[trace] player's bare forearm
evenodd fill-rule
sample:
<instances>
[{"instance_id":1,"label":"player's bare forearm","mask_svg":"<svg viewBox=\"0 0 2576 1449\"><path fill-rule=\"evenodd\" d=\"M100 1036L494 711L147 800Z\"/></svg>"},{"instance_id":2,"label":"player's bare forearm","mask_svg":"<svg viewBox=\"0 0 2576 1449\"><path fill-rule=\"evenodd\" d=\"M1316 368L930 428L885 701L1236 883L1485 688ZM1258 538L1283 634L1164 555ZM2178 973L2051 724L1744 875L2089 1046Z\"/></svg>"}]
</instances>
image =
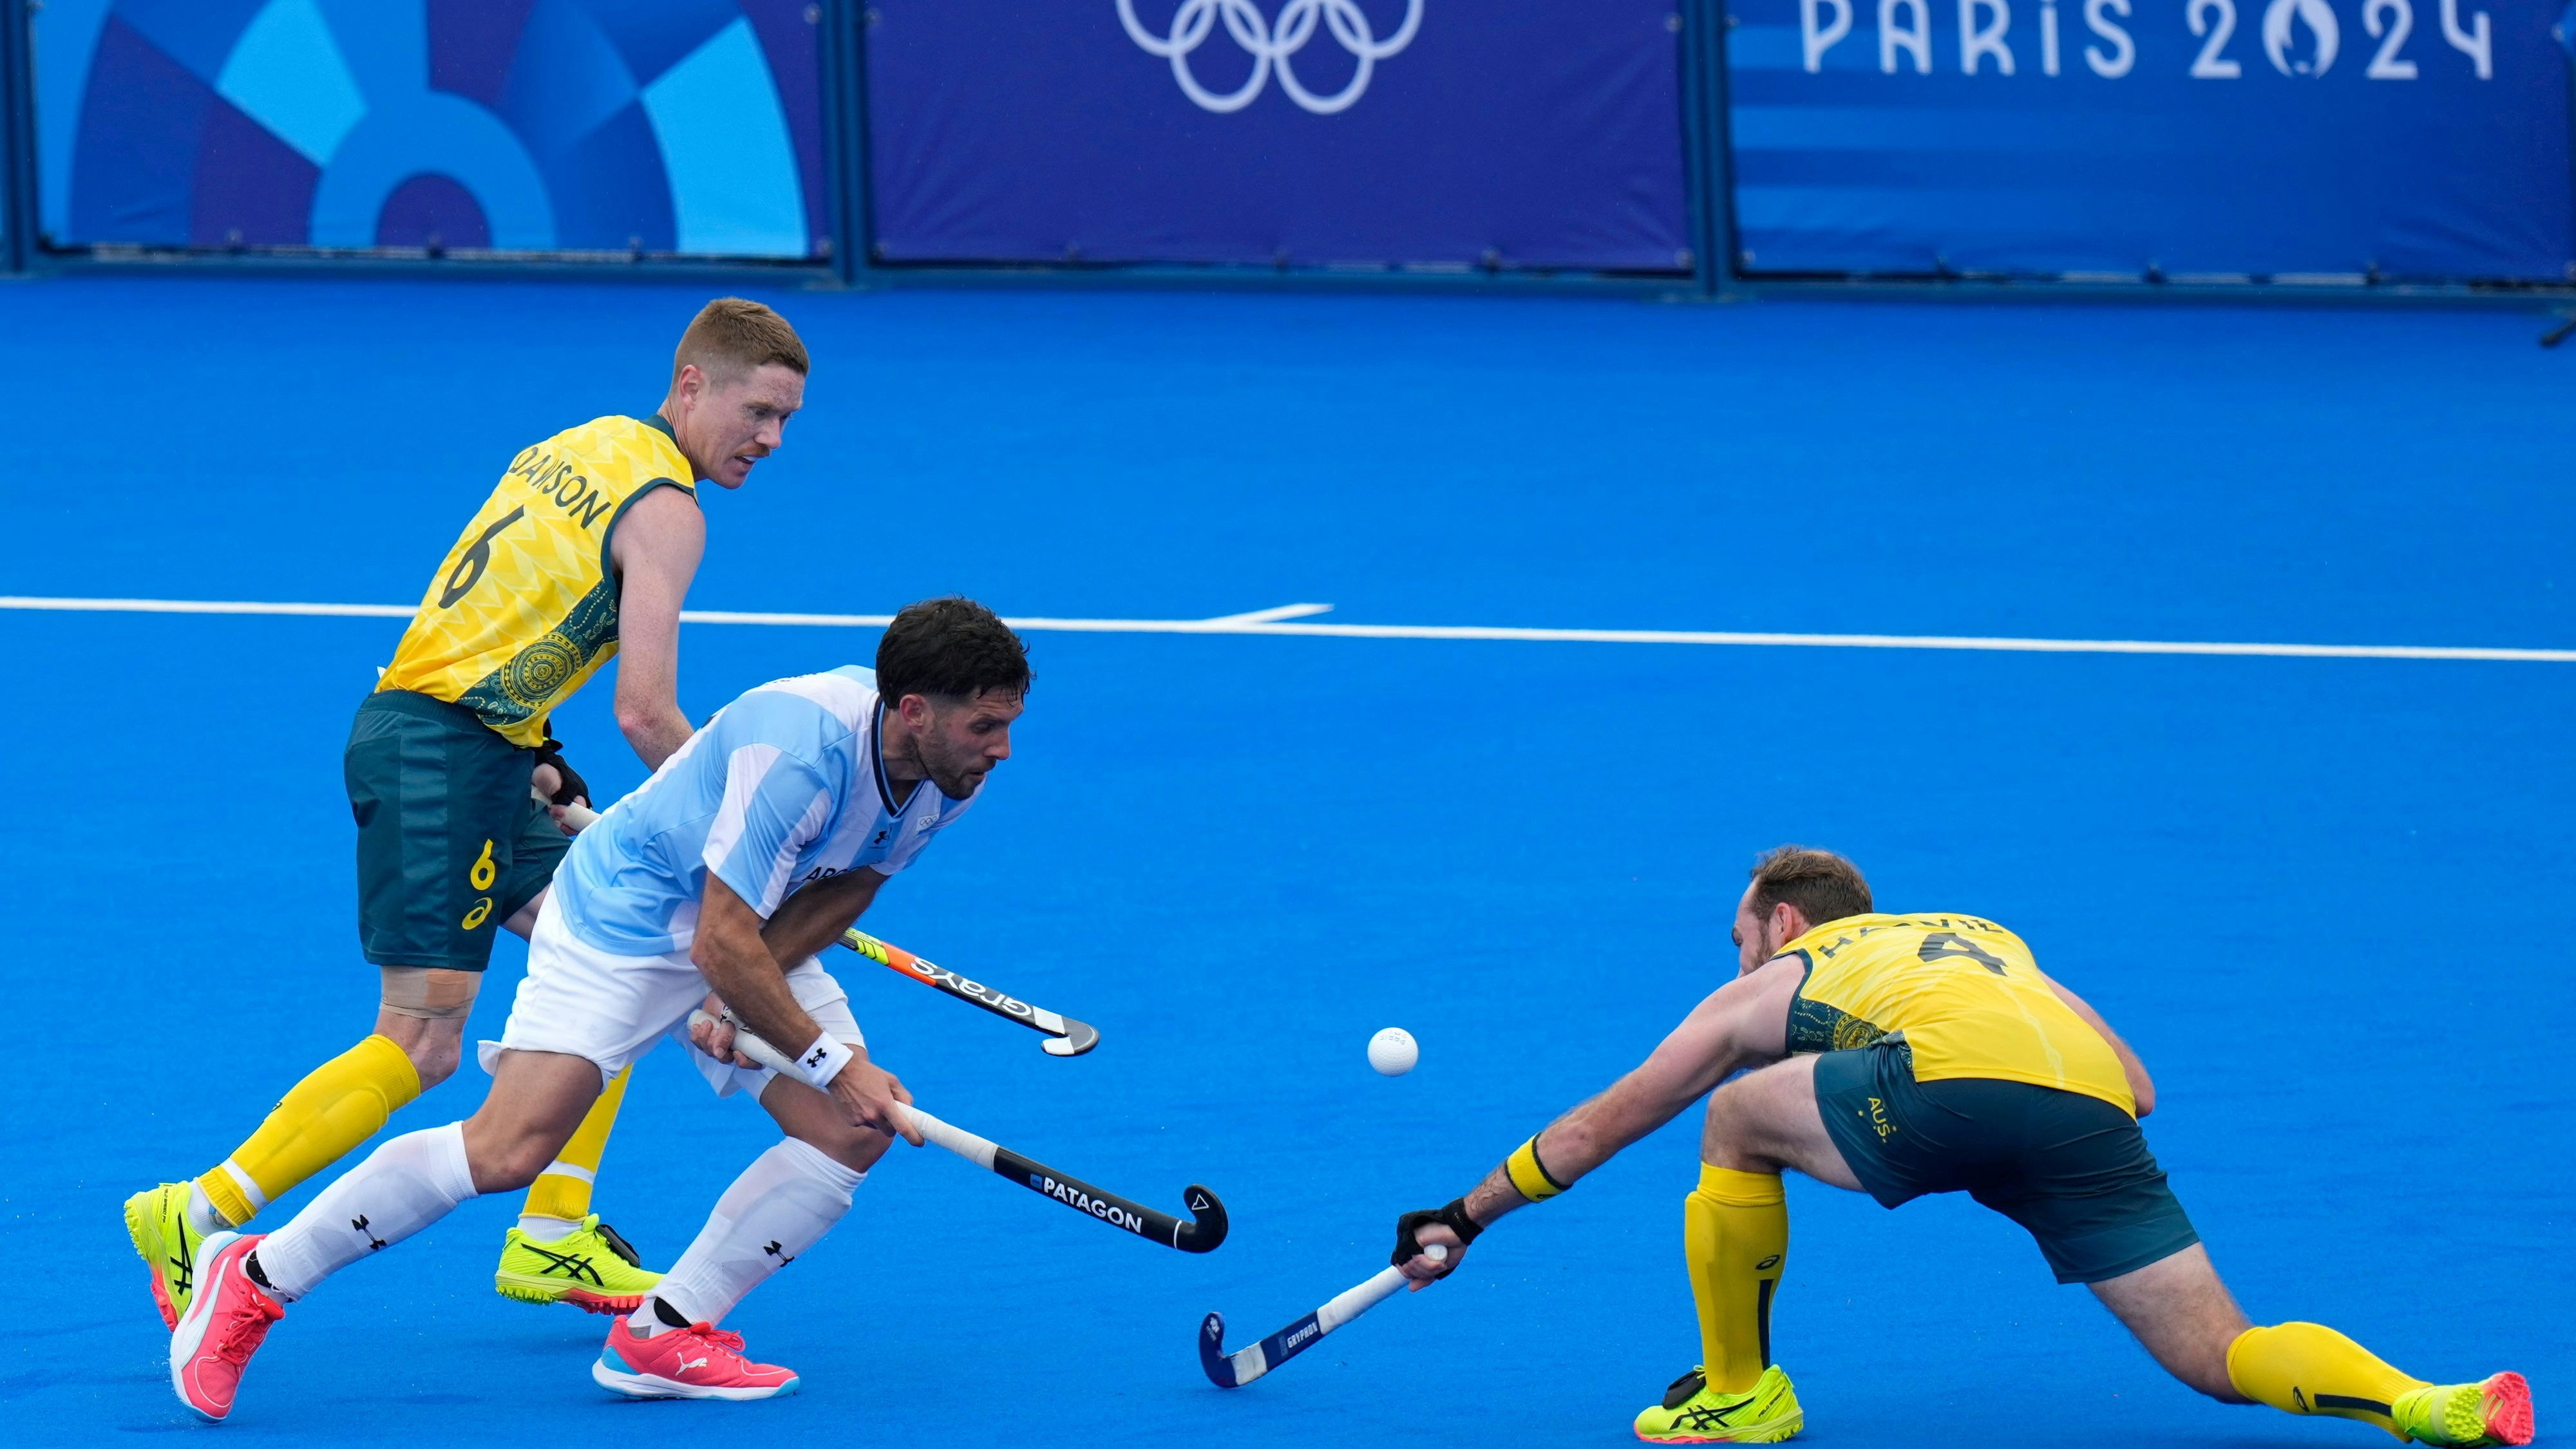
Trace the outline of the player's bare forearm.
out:
<instances>
[{"instance_id":1,"label":"player's bare forearm","mask_svg":"<svg viewBox=\"0 0 2576 1449\"><path fill-rule=\"evenodd\" d=\"M656 705L630 706L621 687L616 709L619 730L648 769L657 770L694 732L695 728L674 703L663 701Z\"/></svg>"},{"instance_id":2,"label":"player's bare forearm","mask_svg":"<svg viewBox=\"0 0 2576 1449\"><path fill-rule=\"evenodd\" d=\"M804 887L787 898L762 929L761 936L771 955L781 962L796 962L819 953L839 939L864 913L887 878L872 868L859 867Z\"/></svg>"},{"instance_id":3,"label":"player's bare forearm","mask_svg":"<svg viewBox=\"0 0 2576 1449\"><path fill-rule=\"evenodd\" d=\"M1626 1148L1671 1120L1725 1075L1724 1070L1708 1078L1708 1085L1683 1095L1676 1086L1650 1073L1651 1060L1601 1094L1577 1106L1538 1134L1535 1151L1550 1177L1568 1188ZM1506 1166L1498 1164L1466 1199L1467 1213L1480 1225L1490 1225L1496 1219L1530 1203L1512 1184ZM1682 1085L1694 1082L1707 1073L1693 1072Z\"/></svg>"},{"instance_id":4,"label":"player's bare forearm","mask_svg":"<svg viewBox=\"0 0 2576 1449\"><path fill-rule=\"evenodd\" d=\"M1534 1150L1549 1179L1568 1187L1688 1108L1733 1073L1784 1056L1787 1006L1800 978L1795 965L1776 962L1729 982L1706 999L1640 1064L1599 1095L1575 1107L1538 1134ZM1466 1199L1467 1213L1481 1226L1528 1203L1499 1164Z\"/></svg>"},{"instance_id":5,"label":"player's bare forearm","mask_svg":"<svg viewBox=\"0 0 2576 1449\"><path fill-rule=\"evenodd\" d=\"M1633 1102L1619 1102L1624 1087L1633 1099L1632 1073L1608 1091L1577 1106L1538 1134L1536 1150L1550 1177L1568 1187L1681 1110L1678 1105L1658 1116L1638 1114ZM1499 1163L1466 1199L1468 1215L1481 1225L1490 1225L1495 1219L1530 1203L1513 1185L1505 1166Z\"/></svg>"},{"instance_id":6,"label":"player's bare forearm","mask_svg":"<svg viewBox=\"0 0 2576 1449\"><path fill-rule=\"evenodd\" d=\"M1715 1060L1675 1081L1666 1074L1681 1061L1677 1044L1708 1009L1705 1002L1646 1062L1620 1079L1610 1089L1576 1107L1543 1130L1534 1141L1541 1170L1549 1180L1567 1187L1670 1119L1732 1069ZM1437 1242L1449 1251L1445 1261L1399 1255L1396 1262L1418 1289L1456 1269L1466 1249L1459 1231L1433 1213L1409 1214L1398 1223L1400 1244L1409 1225L1426 1216L1434 1220L1412 1231L1412 1241L1426 1247ZM1512 1182L1509 1156L1453 1207L1463 1211L1472 1228L1479 1231L1532 1202ZM1707 1084L1692 1093L1682 1087L1705 1076ZM1702 1043L1703 1048L1722 1052L1722 1043Z\"/></svg>"},{"instance_id":7,"label":"player's bare forearm","mask_svg":"<svg viewBox=\"0 0 2576 1449\"><path fill-rule=\"evenodd\" d=\"M2110 1026L2100 1014L2079 996L2043 973L2043 979L2053 992L2109 1044L2119 1060L2136 1104L2135 1116L2142 1119L2153 1111L2155 1100L2154 1085L2139 1056Z\"/></svg>"},{"instance_id":8,"label":"player's bare forearm","mask_svg":"<svg viewBox=\"0 0 2576 1449\"><path fill-rule=\"evenodd\" d=\"M737 1019L759 1036L789 1051L798 1051L820 1036L820 1028L795 999L779 960L762 939L763 922L753 909L711 872L707 879L691 958L708 984Z\"/></svg>"}]
</instances>

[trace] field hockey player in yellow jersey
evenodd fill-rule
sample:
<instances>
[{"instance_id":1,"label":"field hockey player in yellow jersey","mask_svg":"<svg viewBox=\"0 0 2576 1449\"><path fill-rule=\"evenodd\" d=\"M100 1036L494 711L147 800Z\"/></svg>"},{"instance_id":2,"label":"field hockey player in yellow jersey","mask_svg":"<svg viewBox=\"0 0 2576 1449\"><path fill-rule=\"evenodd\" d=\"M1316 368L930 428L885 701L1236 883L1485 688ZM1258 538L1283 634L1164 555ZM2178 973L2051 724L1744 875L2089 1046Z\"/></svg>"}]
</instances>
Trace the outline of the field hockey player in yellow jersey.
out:
<instances>
[{"instance_id":1,"label":"field hockey player in yellow jersey","mask_svg":"<svg viewBox=\"0 0 2576 1449\"><path fill-rule=\"evenodd\" d=\"M1800 1432L1805 1416L1787 1374L1771 1360L1770 1312L1789 1246L1782 1173L1789 1168L1893 1207L1922 1194L1963 1191L2029 1230L2061 1283L2085 1283L2176 1379L2218 1400L2363 1421L2404 1440L2437 1445L2527 1444L2534 1430L2528 1384L2515 1372L2445 1386L2405 1375L2336 1330L2304 1321L2254 1327L2223 1285L2137 1126L2153 1107L2153 1084L2134 1053L2087 1004L2041 972L2020 937L1983 918L1946 913L1876 914L1862 873L1831 853L1786 846L1762 856L1735 913L1740 975L1700 1004L1639 1067L1523 1144L1465 1198L1399 1218L1395 1262L1420 1286L1456 1270L1469 1242L1503 1215L1555 1195L1707 1095L1699 1186L1684 1201L1684 1244L1705 1359L1635 1419L1637 1437L1660 1443L1777 1442ZM1448 1246L1445 1263L1420 1253L1433 1242Z\"/></svg>"},{"instance_id":2,"label":"field hockey player in yellow jersey","mask_svg":"<svg viewBox=\"0 0 2576 1449\"><path fill-rule=\"evenodd\" d=\"M360 949L381 975L375 1031L297 1081L248 1138L202 1175L134 1194L124 1218L166 1323L175 1323L192 1294L195 1248L207 1233L237 1226L377 1132L393 1112L453 1073L497 929L527 936L566 841L562 808L587 793L548 738L548 715L621 650L614 709L620 729L647 768L658 768L693 732L676 699L678 614L703 552L705 529L694 484L739 488L801 405L809 358L791 326L769 307L731 297L708 303L681 336L667 396L652 416L602 416L520 451L436 571L376 690L359 706L344 758L345 781L357 827ZM659 1279L588 1208L593 1178L626 1085L621 1073L531 1191L519 1226L508 1231L495 1284L507 1297L629 1311Z\"/></svg>"}]
</instances>

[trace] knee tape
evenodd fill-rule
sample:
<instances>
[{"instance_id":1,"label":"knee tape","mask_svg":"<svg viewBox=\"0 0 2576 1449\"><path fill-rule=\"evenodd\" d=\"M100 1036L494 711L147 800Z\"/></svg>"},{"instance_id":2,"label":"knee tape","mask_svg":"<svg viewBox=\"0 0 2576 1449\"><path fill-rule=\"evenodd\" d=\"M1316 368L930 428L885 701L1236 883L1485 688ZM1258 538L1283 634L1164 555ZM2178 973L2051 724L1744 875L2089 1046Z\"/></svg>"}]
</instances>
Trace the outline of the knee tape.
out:
<instances>
[{"instance_id":1,"label":"knee tape","mask_svg":"<svg viewBox=\"0 0 2576 1449\"><path fill-rule=\"evenodd\" d=\"M441 968L382 967L382 1009L397 1015L428 1020L462 1019L469 1015L478 993L481 973Z\"/></svg>"}]
</instances>

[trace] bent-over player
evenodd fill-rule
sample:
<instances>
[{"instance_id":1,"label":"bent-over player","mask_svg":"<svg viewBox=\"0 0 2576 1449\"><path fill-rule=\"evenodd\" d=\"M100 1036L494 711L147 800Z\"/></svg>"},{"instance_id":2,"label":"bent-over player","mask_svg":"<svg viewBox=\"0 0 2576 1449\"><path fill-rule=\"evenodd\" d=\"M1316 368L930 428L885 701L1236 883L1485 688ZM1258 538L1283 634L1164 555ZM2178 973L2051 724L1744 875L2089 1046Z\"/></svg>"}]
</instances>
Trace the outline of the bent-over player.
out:
<instances>
[{"instance_id":1,"label":"bent-over player","mask_svg":"<svg viewBox=\"0 0 2576 1449\"><path fill-rule=\"evenodd\" d=\"M295 1083L249 1138L202 1175L130 1196L124 1218L165 1322L175 1326L190 1303L197 1246L207 1233L234 1228L374 1134L394 1111L452 1074L498 927L526 936L566 847L561 807L587 794L548 736L547 716L622 648L614 704L619 727L644 764L658 769L692 732L676 698L678 617L706 538L693 481L739 488L801 405L809 358L792 327L770 308L734 297L709 302L681 335L667 396L653 415L600 417L522 450L442 562L376 688L358 708L343 767L356 826L361 953L380 970L381 1003L372 1034ZM657 1281L629 1246L588 1212L593 1180L625 1087L619 1078L534 1187L518 1226L507 1232L495 1287L512 1298L623 1312ZM532 779L555 803L532 802Z\"/></svg>"},{"instance_id":2,"label":"bent-over player","mask_svg":"<svg viewBox=\"0 0 2576 1449\"><path fill-rule=\"evenodd\" d=\"M2399 1437L2439 1445L2526 1444L2533 1433L2528 1386L2518 1373L2441 1386L2399 1372L2332 1328L2299 1322L2253 1327L2221 1282L2136 1124L2153 1106L2153 1084L2135 1054L2086 1003L2041 972L2020 937L1985 919L1948 913L1874 914L1868 885L1850 861L1826 852L1784 846L1761 857L1735 914L1740 976L1706 999L1637 1068L1518 1148L1464 1199L1400 1218L1395 1262L1421 1284L1456 1270L1467 1244L1502 1215L1557 1194L1709 1093L1699 1187L1685 1199L1684 1244L1706 1359L1635 1419L1638 1438L1665 1443L1775 1442L1799 1432L1804 1417L1788 1375L1770 1360L1770 1311L1789 1240L1781 1174L1788 1168L1894 1207L1920 1194L1963 1191L2030 1230L2060 1282L2086 1284L2174 1377L2216 1400L2363 1420ZM1450 1246L1445 1264L1419 1254L1431 1242Z\"/></svg>"},{"instance_id":3,"label":"bent-over player","mask_svg":"<svg viewBox=\"0 0 2576 1449\"><path fill-rule=\"evenodd\" d=\"M490 1095L471 1119L394 1138L324 1190L286 1226L267 1236L211 1235L202 1248L205 1281L171 1339L172 1384L185 1404L210 1421L230 1412L243 1368L277 1317L331 1274L432 1224L469 1197L525 1186L554 1159L610 1082L666 1035L680 1038L720 1096L748 1086L786 1134L728 1186L700 1234L631 1316L618 1319L592 1372L597 1383L629 1397L762 1398L794 1390L793 1372L747 1358L741 1337L713 1327L751 1289L816 1243L842 1215L894 1132L921 1142L898 1108L910 1095L870 1058L843 991L815 957L867 908L882 884L967 809L1008 745L1030 678L1021 641L982 606L953 597L911 605L885 631L874 672L854 667L778 681L737 699L575 840L534 924L528 968L497 1049ZM765 1040L797 1044L803 1081L776 1076L730 1054L730 1033L684 1027L710 989Z\"/></svg>"}]
</instances>

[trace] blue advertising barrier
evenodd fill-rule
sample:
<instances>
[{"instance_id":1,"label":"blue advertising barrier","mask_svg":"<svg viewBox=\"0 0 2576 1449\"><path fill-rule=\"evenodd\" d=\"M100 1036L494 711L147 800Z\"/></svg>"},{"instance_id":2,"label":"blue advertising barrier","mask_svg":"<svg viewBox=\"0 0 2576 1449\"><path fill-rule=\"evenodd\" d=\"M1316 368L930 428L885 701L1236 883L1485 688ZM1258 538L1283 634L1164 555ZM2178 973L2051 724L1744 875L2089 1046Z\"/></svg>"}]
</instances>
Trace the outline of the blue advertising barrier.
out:
<instances>
[{"instance_id":1,"label":"blue advertising barrier","mask_svg":"<svg viewBox=\"0 0 2576 1449\"><path fill-rule=\"evenodd\" d=\"M602 251L802 259L822 254L830 234L815 4L786 0L47 0L33 27L39 217L49 246L493 249L514 252Z\"/></svg>"},{"instance_id":2,"label":"blue advertising barrier","mask_svg":"<svg viewBox=\"0 0 2576 1449\"><path fill-rule=\"evenodd\" d=\"M570 0L566 0L0 0L0 273L87 252L423 252L812 261L828 255L850 279L962 278L995 261L1102 276L1307 280L1439 278L1482 267L1508 284L1762 291L1808 278L2030 277L2084 283L2380 282L2554 284L2576 281L2568 58L2576 52L2576 0L1673 0L1541 0L1499 19L1438 0Z\"/></svg>"},{"instance_id":3,"label":"blue advertising barrier","mask_svg":"<svg viewBox=\"0 0 2576 1449\"><path fill-rule=\"evenodd\" d=\"M1726 71L1736 269L1742 273L2007 274L2081 279L2494 280L2564 283L2576 277L2576 216L2571 216L2568 63L2551 34L2558 0L1735 0Z\"/></svg>"},{"instance_id":4,"label":"blue advertising barrier","mask_svg":"<svg viewBox=\"0 0 2576 1449\"><path fill-rule=\"evenodd\" d=\"M1687 273L1694 267L1684 152L1677 0L1539 0L1504 8L1449 0L872 0L864 36L875 262L1201 263L1570 269Z\"/></svg>"}]
</instances>

